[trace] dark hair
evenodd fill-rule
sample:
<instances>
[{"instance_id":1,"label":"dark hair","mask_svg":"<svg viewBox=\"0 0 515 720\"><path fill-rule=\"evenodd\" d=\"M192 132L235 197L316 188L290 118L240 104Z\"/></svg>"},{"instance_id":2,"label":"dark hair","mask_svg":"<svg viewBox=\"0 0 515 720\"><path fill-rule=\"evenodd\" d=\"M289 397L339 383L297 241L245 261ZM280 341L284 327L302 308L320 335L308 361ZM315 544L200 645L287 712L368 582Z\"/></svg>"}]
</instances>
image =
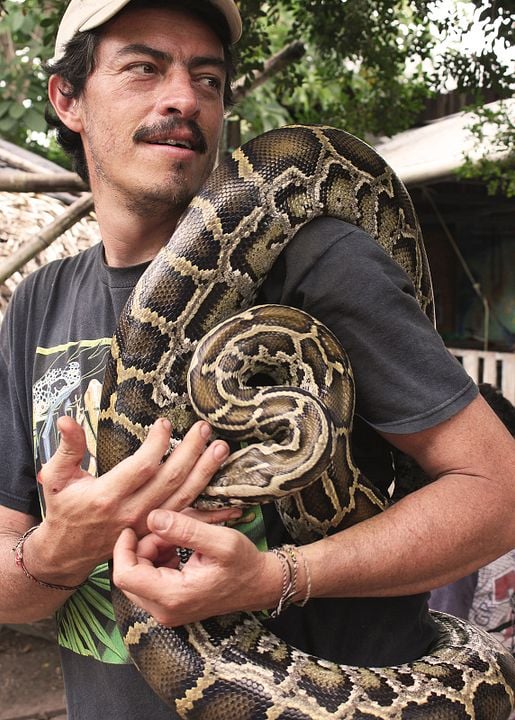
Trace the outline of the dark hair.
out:
<instances>
[{"instance_id":1,"label":"dark hair","mask_svg":"<svg viewBox=\"0 0 515 720\"><path fill-rule=\"evenodd\" d=\"M104 26L78 33L66 44L64 56L55 62L49 61L42 66L47 75L59 75L63 80L66 88L59 88L59 92L70 98L78 98L83 91L87 80L95 68L96 51L103 33ZM189 0L187 5L179 0L134 0L125 7L142 8L177 7L205 22L219 38L223 47L226 75L226 80L223 99L225 109L230 108L233 102L233 95L231 85L235 72L234 61L230 38L230 31L224 15L207 0ZM73 168L86 183L90 180L82 140L79 134L69 129L56 114L51 104L47 103L45 111L45 119L50 127L56 129L56 138L59 144L72 160Z\"/></svg>"}]
</instances>

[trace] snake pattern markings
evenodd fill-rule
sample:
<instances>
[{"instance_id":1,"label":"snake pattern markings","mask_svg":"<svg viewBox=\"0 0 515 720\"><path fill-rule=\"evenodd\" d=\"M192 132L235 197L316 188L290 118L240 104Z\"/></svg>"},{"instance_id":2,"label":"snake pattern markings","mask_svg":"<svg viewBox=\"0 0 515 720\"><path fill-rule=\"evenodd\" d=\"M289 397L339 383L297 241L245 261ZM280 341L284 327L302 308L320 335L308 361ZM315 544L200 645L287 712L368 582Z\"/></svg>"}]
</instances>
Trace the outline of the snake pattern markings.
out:
<instances>
[{"instance_id":1,"label":"snake pattern markings","mask_svg":"<svg viewBox=\"0 0 515 720\"><path fill-rule=\"evenodd\" d=\"M195 412L203 411L214 400L210 422L233 438L265 438L265 427L254 422L259 414L266 425L280 424L275 438L236 453L206 491L200 503L225 504L228 498L239 504L277 497L281 517L300 544L383 511L386 503L354 467L347 442L352 425L353 385L348 360L332 335L313 319L289 308L252 308L260 286L281 251L304 224L321 215L338 217L367 231L411 277L420 307L433 320L431 281L417 219L405 187L374 149L343 131L324 126L292 126L265 133L234 152L214 173L191 203L174 234L139 281L119 321L105 375L97 451L100 474L137 449L153 421L161 415L170 418L177 443L196 417L187 391L189 366ZM442 638L425 658L394 667L370 668L339 665L304 654L269 633L254 614L228 615L174 629L161 626L113 587L113 601L118 623L134 662L154 690L186 720L323 720L330 718L357 720L506 720L514 703L515 661L511 655L482 632L452 617L436 615ZM300 386L290 400L280 388L246 389L246 379L260 369L270 373L279 384ZM232 341L225 321L233 316L241 337ZM274 467L263 479L247 469ZM241 413L229 400L236 393ZM310 485L301 490L300 477Z\"/></svg>"}]
</instances>

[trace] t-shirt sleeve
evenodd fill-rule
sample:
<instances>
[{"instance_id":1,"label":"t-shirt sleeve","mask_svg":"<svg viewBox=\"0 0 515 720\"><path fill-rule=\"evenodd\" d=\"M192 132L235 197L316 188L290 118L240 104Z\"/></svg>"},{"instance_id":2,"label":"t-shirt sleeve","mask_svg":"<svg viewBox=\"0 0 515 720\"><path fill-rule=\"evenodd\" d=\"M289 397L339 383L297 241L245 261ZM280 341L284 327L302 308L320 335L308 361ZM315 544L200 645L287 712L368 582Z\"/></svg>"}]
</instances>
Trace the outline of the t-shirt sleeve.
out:
<instances>
[{"instance_id":1,"label":"t-shirt sleeve","mask_svg":"<svg viewBox=\"0 0 515 720\"><path fill-rule=\"evenodd\" d=\"M356 414L377 430L401 434L415 432L431 427L449 418L467 405L477 395L477 388L456 359L449 353L428 317L422 312L415 298L414 288L408 275L370 235L353 226L334 218L321 218L312 222L297 233L266 280L261 297L267 302L276 302L301 308L326 324L338 338L349 356L356 384Z\"/></svg>"},{"instance_id":2,"label":"t-shirt sleeve","mask_svg":"<svg viewBox=\"0 0 515 720\"><path fill-rule=\"evenodd\" d=\"M18 302L18 296L22 293L15 293L9 304L0 331L0 426L2 430L0 445L0 504L10 508L36 517L40 517L40 511L35 476L30 430L31 425L23 358L27 350L26 341L29 332L28 321Z\"/></svg>"}]
</instances>

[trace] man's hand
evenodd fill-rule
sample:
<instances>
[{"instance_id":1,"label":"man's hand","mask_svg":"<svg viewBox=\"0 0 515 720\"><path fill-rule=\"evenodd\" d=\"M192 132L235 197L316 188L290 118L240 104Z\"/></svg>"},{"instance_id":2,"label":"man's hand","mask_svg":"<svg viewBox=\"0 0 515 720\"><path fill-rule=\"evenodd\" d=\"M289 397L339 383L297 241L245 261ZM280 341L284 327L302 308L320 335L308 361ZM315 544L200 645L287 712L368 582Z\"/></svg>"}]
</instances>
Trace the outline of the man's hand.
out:
<instances>
[{"instance_id":1,"label":"man's hand","mask_svg":"<svg viewBox=\"0 0 515 720\"><path fill-rule=\"evenodd\" d=\"M281 563L273 553L260 552L245 535L231 528L213 526L190 515L188 510L182 513L159 510L149 514L148 526L152 533L139 541L133 530L125 529L115 545L113 577L115 583L134 603L154 616L163 625L177 626L215 616L242 610L256 610L275 606L281 593L282 577ZM180 571L175 552L176 547L185 547L195 551Z\"/></svg>"},{"instance_id":2,"label":"man's hand","mask_svg":"<svg viewBox=\"0 0 515 720\"><path fill-rule=\"evenodd\" d=\"M114 544L122 529L131 527L139 538L147 532L146 519L150 511L159 507L181 511L191 504L229 453L227 443L218 440L207 446L211 431L210 426L202 421L194 425L177 448L163 461L163 457L169 449L171 424L165 419L157 420L139 449L100 478L95 478L80 468L86 446L84 430L70 417L61 417L57 423L62 437L55 455L43 467L38 478L43 487L46 505L45 520L37 532L39 547L44 547L48 562L44 564L55 569L52 578L67 584L82 580L97 563L111 557ZM219 522L235 513L225 510L214 513L212 519ZM34 540L34 536L27 544L27 553Z\"/></svg>"}]
</instances>

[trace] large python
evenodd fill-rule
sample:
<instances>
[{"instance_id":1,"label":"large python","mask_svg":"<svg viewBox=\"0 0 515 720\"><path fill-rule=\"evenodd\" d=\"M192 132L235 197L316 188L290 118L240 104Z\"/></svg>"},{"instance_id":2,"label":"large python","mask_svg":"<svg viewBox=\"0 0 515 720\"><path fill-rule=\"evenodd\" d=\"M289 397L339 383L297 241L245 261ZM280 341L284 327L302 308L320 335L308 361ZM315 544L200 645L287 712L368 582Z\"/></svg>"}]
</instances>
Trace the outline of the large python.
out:
<instances>
[{"instance_id":1,"label":"large python","mask_svg":"<svg viewBox=\"0 0 515 720\"><path fill-rule=\"evenodd\" d=\"M232 411L228 398L234 391L216 378L234 379L236 371L230 357L258 355L257 367L245 364L241 383L258 370L268 370L280 383L301 384L301 399L289 400L290 416L284 443L294 443L282 453L287 465L281 478L257 479L258 490L243 487L241 503L300 488L299 474L319 452L306 475L310 483L321 472L323 478L283 503L283 519L301 544L330 530L340 529L384 509L385 504L354 467L347 442L352 422L353 394L351 371L334 338L313 320L283 308L251 310L259 288L281 251L303 225L322 214L339 218L365 229L410 276L421 308L433 319L431 282L417 219L407 192L392 170L373 149L345 132L324 126L293 126L266 133L237 150L218 167L186 211L174 235L141 278L120 318L105 374L97 453L100 474L109 469L139 446L157 416L169 416L178 441L195 418L187 391L187 371L198 342L221 322L241 312L235 320L244 335L243 346L227 339L225 322L215 333L215 355L222 346L229 346L228 363L220 373L211 357L195 356L190 382L194 387L203 375L216 406L214 419L231 432L248 421ZM113 602L118 622L134 662L154 690L184 718L208 720L322 720L326 718L372 719L499 720L507 718L514 700L515 664L513 657L483 633L454 618L440 616L441 640L429 655L409 664L379 668L341 666L299 652L269 633L252 613L224 616L174 629L161 626L113 587ZM314 369L306 369L296 360L281 363L278 370L271 369L273 356L292 357L292 347L311 355L299 338L305 338L320 354ZM308 393L319 388L328 413L318 406L311 415L314 425L306 430L295 429ZM205 494L220 502L239 491L226 469ZM286 344L280 353L245 345L255 334L281 336ZM266 466L270 448L265 444L265 462L245 453L263 452L253 446L238 453L237 467ZM314 427L329 440L330 449L301 452ZM255 404L262 392L254 389L246 402L252 418L259 413ZM338 400L331 400L325 385L328 374L339 390ZM272 403L272 414L285 419L289 412ZM197 411L209 400L202 393L194 399ZM326 516L310 503L321 496ZM277 327L276 316L290 325L282 332ZM247 434L260 437L262 431L253 427ZM275 404L280 391L269 387Z\"/></svg>"}]
</instances>

